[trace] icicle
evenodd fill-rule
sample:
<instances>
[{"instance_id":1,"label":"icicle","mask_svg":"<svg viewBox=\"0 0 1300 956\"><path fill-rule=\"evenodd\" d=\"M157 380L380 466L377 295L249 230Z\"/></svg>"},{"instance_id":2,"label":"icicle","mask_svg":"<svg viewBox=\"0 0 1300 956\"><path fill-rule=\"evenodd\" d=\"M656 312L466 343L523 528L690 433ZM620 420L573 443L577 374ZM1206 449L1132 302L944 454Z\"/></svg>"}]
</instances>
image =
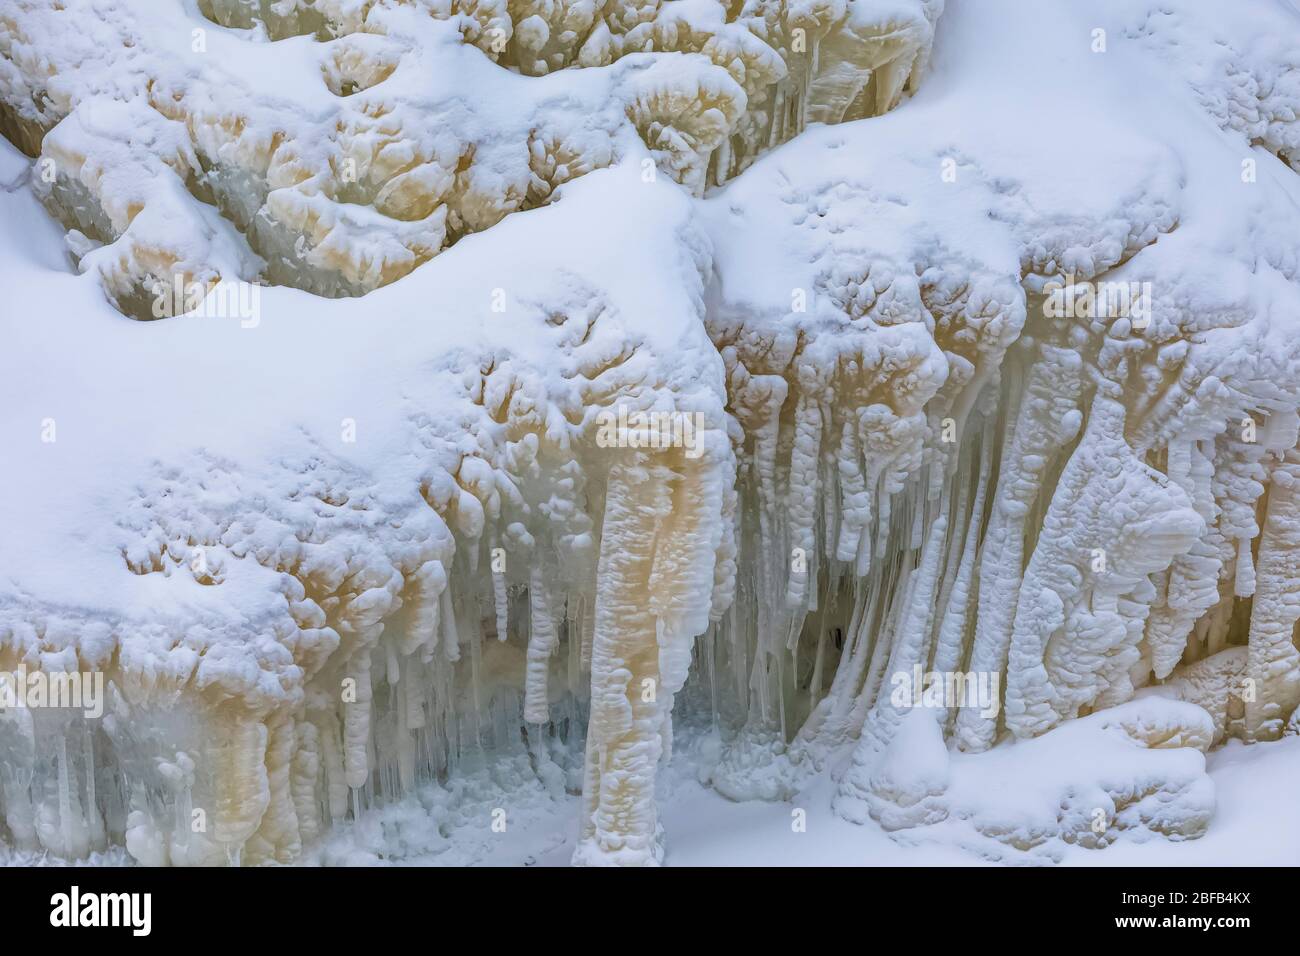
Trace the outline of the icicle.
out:
<instances>
[{"instance_id":1,"label":"icicle","mask_svg":"<svg viewBox=\"0 0 1300 956\"><path fill-rule=\"evenodd\" d=\"M595 617L591 605L591 599L585 595L582 599L581 612L581 665L584 672L590 670L595 627Z\"/></svg>"},{"instance_id":2,"label":"icicle","mask_svg":"<svg viewBox=\"0 0 1300 956\"><path fill-rule=\"evenodd\" d=\"M59 818L61 835L61 845L58 850L58 854L66 858L77 858L85 854L76 852L74 846L70 770L68 763L66 732L61 729L58 735L56 757L57 761L58 799Z\"/></svg>"},{"instance_id":3,"label":"icicle","mask_svg":"<svg viewBox=\"0 0 1300 956\"><path fill-rule=\"evenodd\" d=\"M947 533L948 515L943 513L934 521L922 549L920 562L909 584L907 601L896 631L887 671L892 682L895 675L906 675L909 680L915 665L924 663L928 656L928 636L930 632L940 564L944 553L943 543ZM894 725L885 730L882 724L876 743L887 742L902 713L886 696L881 696L876 701L877 712L887 724ZM922 688L912 688L914 700Z\"/></svg>"},{"instance_id":4,"label":"icicle","mask_svg":"<svg viewBox=\"0 0 1300 956\"><path fill-rule=\"evenodd\" d=\"M771 149L779 142L780 126L780 118L784 112L785 100L784 83L778 83L775 87L772 101L768 137L767 148Z\"/></svg>"},{"instance_id":5,"label":"icicle","mask_svg":"<svg viewBox=\"0 0 1300 956\"><path fill-rule=\"evenodd\" d=\"M1005 668L1021 581L1026 515L1037 499L1048 456L1058 451L1077 431L1082 418L1077 406L1081 386L1079 354L1044 344L1025 382L1022 401L1016 410L1015 425L1004 438L1004 451L990 520L981 551L976 631L969 669L982 673L1001 674ZM992 744L997 722L968 707L957 714L956 738L962 750L982 751ZM1014 395L1017 383L1009 383Z\"/></svg>"},{"instance_id":6,"label":"icicle","mask_svg":"<svg viewBox=\"0 0 1300 956\"><path fill-rule=\"evenodd\" d=\"M337 826L346 818L348 794L347 778L344 769L337 721L333 714L327 714L322 719L327 723L319 728L327 787L327 807L334 825Z\"/></svg>"},{"instance_id":7,"label":"icicle","mask_svg":"<svg viewBox=\"0 0 1300 956\"><path fill-rule=\"evenodd\" d=\"M596 605L596 629L592 659L592 694L587 744L583 821L574 863L607 861L612 858L633 863L651 863L659 858L657 817L653 797L653 773L662 749L663 706L671 704L672 687L658 687L647 695L645 681L658 686L660 652L654 619L640 596L648 593L655 559L655 529L671 508L666 471L656 466L638 467L620 462L610 468L598 576L601 583ZM676 518L689 521L690 516L678 514Z\"/></svg>"},{"instance_id":8,"label":"icicle","mask_svg":"<svg viewBox=\"0 0 1300 956\"><path fill-rule=\"evenodd\" d=\"M549 678L549 659L555 648L558 637L555 621L551 611L551 602L541 567L535 564L530 573L529 595L530 615L525 684L524 719L530 723L545 723L549 718L548 682Z\"/></svg>"},{"instance_id":9,"label":"icicle","mask_svg":"<svg viewBox=\"0 0 1300 956\"><path fill-rule=\"evenodd\" d=\"M915 669L921 667L928 652L926 646L947 532L948 515L944 514L935 520L924 544L919 565L909 584L905 611L894 632L893 650L889 663L890 683L894 686L898 675L910 682ZM917 702L922 688L913 686L906 706L896 705L892 694L879 695L867 718L850 767L842 779L834 801L836 811L851 821L862 822L867 817L866 802L879 758L893 738L906 713Z\"/></svg>"},{"instance_id":10,"label":"icicle","mask_svg":"<svg viewBox=\"0 0 1300 956\"><path fill-rule=\"evenodd\" d=\"M482 651L483 638L481 609L479 603L479 591L473 591L466 599L470 606L465 615L466 621L458 630L468 635L470 654L470 699L474 724L475 746L482 746L482 717L483 703L481 693Z\"/></svg>"},{"instance_id":11,"label":"icicle","mask_svg":"<svg viewBox=\"0 0 1300 956\"><path fill-rule=\"evenodd\" d=\"M86 798L84 804L89 825L89 841L92 849L101 850L106 847L106 836L103 819L100 813L96 796L96 766L94 754L94 741L89 721L82 721L82 749L86 788Z\"/></svg>"},{"instance_id":12,"label":"icicle","mask_svg":"<svg viewBox=\"0 0 1300 956\"><path fill-rule=\"evenodd\" d=\"M818 628L818 639L815 653L813 671L810 680L810 707L815 708L821 699L821 689L823 681L823 671L825 656L825 648L827 637L827 632L824 626Z\"/></svg>"},{"instance_id":13,"label":"icicle","mask_svg":"<svg viewBox=\"0 0 1300 956\"><path fill-rule=\"evenodd\" d=\"M939 633L942 627L944 614L960 568L964 540L970 530L970 501L972 490L971 459L975 457L972 451L975 442L964 442L956 456L958 463L949 481L945 481L940 499L941 511L950 515L948 538L944 545L945 551L939 588L937 593L930 640L932 652L937 653ZM973 477L975 486L979 483L978 470Z\"/></svg>"},{"instance_id":14,"label":"icicle","mask_svg":"<svg viewBox=\"0 0 1300 956\"><path fill-rule=\"evenodd\" d=\"M306 720L296 722L295 731L297 746L293 758L291 784L291 791L301 838L304 844L314 841L319 834L319 815L316 791L317 780L320 773L320 759L318 750L319 732L315 724Z\"/></svg>"},{"instance_id":15,"label":"icicle","mask_svg":"<svg viewBox=\"0 0 1300 956\"><path fill-rule=\"evenodd\" d=\"M449 586L442 593L440 597L440 630L443 643L444 654L447 660L454 662L460 660L460 642L456 622L452 596L452 590Z\"/></svg>"},{"instance_id":16,"label":"icicle","mask_svg":"<svg viewBox=\"0 0 1300 956\"><path fill-rule=\"evenodd\" d=\"M1246 598L1255 595L1256 580L1251 540L1246 538L1240 538L1237 543L1237 549L1236 572L1234 584L1234 594L1240 598Z\"/></svg>"},{"instance_id":17,"label":"icicle","mask_svg":"<svg viewBox=\"0 0 1300 956\"><path fill-rule=\"evenodd\" d=\"M1300 652L1292 640L1300 617L1300 536L1300 451L1292 450L1272 471L1266 518L1260 538L1258 580L1249 629L1247 674L1256 692L1246 698L1245 733L1248 740L1269 740L1281 736L1284 719L1300 704Z\"/></svg>"},{"instance_id":18,"label":"icicle","mask_svg":"<svg viewBox=\"0 0 1300 956\"><path fill-rule=\"evenodd\" d=\"M500 553L494 537L492 548L494 555L491 565L493 570L491 575L498 642L503 642L507 640L509 629L508 606L509 602L507 581L504 569L498 570L495 556Z\"/></svg>"},{"instance_id":19,"label":"icicle","mask_svg":"<svg viewBox=\"0 0 1300 956\"><path fill-rule=\"evenodd\" d=\"M732 159L731 136L725 136L715 151L714 184L719 186L726 182L729 177Z\"/></svg>"},{"instance_id":20,"label":"icicle","mask_svg":"<svg viewBox=\"0 0 1300 956\"><path fill-rule=\"evenodd\" d=\"M933 665L934 670L943 673L955 672L960 665L969 629L975 572L981 541L981 533L987 493L991 482L993 442L991 429L987 429L981 449L978 482L962 549L957 574L942 611ZM945 707L940 720L946 724L951 716Z\"/></svg>"},{"instance_id":21,"label":"icicle","mask_svg":"<svg viewBox=\"0 0 1300 956\"><path fill-rule=\"evenodd\" d=\"M214 837L224 847L233 865L238 865L243 845L255 831L269 802L270 797L265 761L268 738L266 725L260 721L238 713L222 714L219 726L220 735L215 743L215 779L217 787L214 800Z\"/></svg>"},{"instance_id":22,"label":"icicle","mask_svg":"<svg viewBox=\"0 0 1300 956\"><path fill-rule=\"evenodd\" d=\"M795 431L787 499L787 512L790 525L790 540L794 549L785 597L786 607L793 610L803 608L807 599L810 563L815 555L814 517L818 491L818 466L822 423L821 408L805 389L800 395L796 409ZM802 615L795 614L789 647L793 647Z\"/></svg>"}]
</instances>

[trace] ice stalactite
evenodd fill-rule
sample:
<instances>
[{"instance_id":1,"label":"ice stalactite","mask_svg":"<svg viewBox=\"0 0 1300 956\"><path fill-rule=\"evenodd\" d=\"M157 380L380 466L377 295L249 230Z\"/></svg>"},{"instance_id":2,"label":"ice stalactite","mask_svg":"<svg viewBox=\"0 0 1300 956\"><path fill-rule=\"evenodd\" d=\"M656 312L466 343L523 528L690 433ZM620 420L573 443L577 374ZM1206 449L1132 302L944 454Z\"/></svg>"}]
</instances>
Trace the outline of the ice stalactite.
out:
<instances>
[{"instance_id":1,"label":"ice stalactite","mask_svg":"<svg viewBox=\"0 0 1300 956\"><path fill-rule=\"evenodd\" d=\"M219 735L213 743L213 776L219 788L214 795L213 818L213 837L224 849L231 863L238 864L244 843L255 833L270 803L271 793L268 777L267 754L268 733L266 725L257 719L236 713L227 715L215 728Z\"/></svg>"},{"instance_id":2,"label":"ice stalactite","mask_svg":"<svg viewBox=\"0 0 1300 956\"><path fill-rule=\"evenodd\" d=\"M1300 502L1300 450L1291 450L1270 472L1266 515L1259 543L1257 578L1248 634L1246 676L1254 692L1245 700L1244 733L1247 740L1265 740L1279 737L1286 718L1300 703L1300 652L1295 643L1296 624L1300 619Z\"/></svg>"},{"instance_id":3,"label":"ice stalactite","mask_svg":"<svg viewBox=\"0 0 1300 956\"><path fill-rule=\"evenodd\" d=\"M743 561L736 604L731 613L737 641L730 656L745 678L745 729L727 749L712 781L725 793L738 797L757 791L770 797L783 791L780 775L786 740L808 716L804 685L816 672L819 683L830 668L823 640L804 636L807 622L825 619L828 577L839 575L841 566L869 568L891 524L891 497L918 463L926 427L919 410L944 364L936 350L904 336L837 356L809 346L801 355L781 348L747 350L747 343L722 341L723 354L730 365L731 404L746 431L745 459L738 484L744 506L739 537ZM839 391L857 395L861 406L848 415L838 412L828 399ZM718 333L730 335L724 322Z\"/></svg>"},{"instance_id":4,"label":"ice stalactite","mask_svg":"<svg viewBox=\"0 0 1300 956\"><path fill-rule=\"evenodd\" d=\"M529 603L529 626L524 714L526 720L532 723L545 723L549 715L548 680L551 656L555 649L558 637L556 625L543 569L534 565L532 570L528 589Z\"/></svg>"},{"instance_id":5,"label":"ice stalactite","mask_svg":"<svg viewBox=\"0 0 1300 956\"><path fill-rule=\"evenodd\" d=\"M635 454L610 466L595 603L591 667L591 699L580 842L573 859L578 864L649 864L661 861L663 852L654 796L654 768L670 743L672 702L688 676L692 640L725 608L715 607L710 573L725 533L723 480L710 468L690 467L682 452L673 456ZM731 454L715 445L704 453L706 461Z\"/></svg>"},{"instance_id":6,"label":"ice stalactite","mask_svg":"<svg viewBox=\"0 0 1300 956\"><path fill-rule=\"evenodd\" d=\"M1206 529L1182 490L1138 461L1123 440L1124 409L1114 396L1100 393L1094 399L1086 432L1065 468L1025 572L1014 620L1006 689L1006 725L1018 736L1033 736L1079 714L1082 709L1123 702L1133 694L1130 672L1137 663L1148 608L1155 594L1148 576L1164 570L1175 555L1185 553Z\"/></svg>"},{"instance_id":7,"label":"ice stalactite","mask_svg":"<svg viewBox=\"0 0 1300 956\"><path fill-rule=\"evenodd\" d=\"M1013 430L1006 442L988 526L980 556L979 598L969 669L976 672L1003 673L1011 643L1021 579L1028 516L1041 491L1044 472L1051 457L1077 433L1082 418L1077 406L1082 365L1076 352L1045 346L1040 359L1032 364L1026 376ZM957 716L955 734L963 750L986 750L996 736L996 722L972 709L963 709Z\"/></svg>"},{"instance_id":8,"label":"ice stalactite","mask_svg":"<svg viewBox=\"0 0 1300 956\"><path fill-rule=\"evenodd\" d=\"M948 517L945 513L932 522L910 589L907 609L897 628L888 666L888 673L909 675L928 658L933 609L943 560L943 544L947 533ZM853 758L853 763L841 781L835 805L841 816L860 822L866 818L866 811L859 804L869 786L869 779L878 758L893 739L906 713L904 708L897 706L892 694L882 693L867 716Z\"/></svg>"},{"instance_id":9,"label":"ice stalactite","mask_svg":"<svg viewBox=\"0 0 1300 956\"><path fill-rule=\"evenodd\" d=\"M1193 543L1187 553L1176 556L1168 572L1154 576L1158 595L1148 618L1146 636L1154 676L1159 679L1166 678L1184 655L1189 637L1196 622L1219 601L1219 576L1224 564L1221 532L1213 525L1218 512L1214 504L1211 481L1214 471L1213 463L1194 442L1181 442L1169 449L1170 476L1186 493L1211 533Z\"/></svg>"},{"instance_id":10,"label":"ice stalactite","mask_svg":"<svg viewBox=\"0 0 1300 956\"><path fill-rule=\"evenodd\" d=\"M591 715L587 738L583 823L575 862L646 863L662 856L653 797L653 768L661 757L663 713L659 701L659 658L655 619L637 596L649 593L656 525L668 516L669 494L664 468L631 463L613 467L607 494L606 541L618 544L603 550L599 576L602 586L597 598L592 656Z\"/></svg>"},{"instance_id":11,"label":"ice stalactite","mask_svg":"<svg viewBox=\"0 0 1300 956\"><path fill-rule=\"evenodd\" d=\"M992 477L992 458L994 447L994 420L986 418L980 437L980 448L977 467L976 490L968 512L965 507L958 507L958 515L964 517L963 536L958 561L951 563L956 571L947 590L947 600L940 603L935 649L931 661L931 670L942 673L956 672L965 659L968 636L971 632L981 543L983 534L985 509ZM940 724L948 731L955 714L946 700L940 716ZM956 480L962 481L965 488L969 488L972 476L967 472L963 479L960 471Z\"/></svg>"}]
</instances>

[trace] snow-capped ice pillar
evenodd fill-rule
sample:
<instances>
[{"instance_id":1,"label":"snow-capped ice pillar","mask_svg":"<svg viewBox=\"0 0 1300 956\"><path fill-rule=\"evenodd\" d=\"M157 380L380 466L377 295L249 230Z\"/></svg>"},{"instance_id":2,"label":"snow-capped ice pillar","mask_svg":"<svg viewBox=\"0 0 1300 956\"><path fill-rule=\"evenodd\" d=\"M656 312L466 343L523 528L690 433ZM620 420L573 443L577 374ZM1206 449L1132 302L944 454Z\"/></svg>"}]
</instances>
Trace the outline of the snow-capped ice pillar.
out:
<instances>
[{"instance_id":1,"label":"snow-capped ice pillar","mask_svg":"<svg viewBox=\"0 0 1300 956\"><path fill-rule=\"evenodd\" d=\"M1078 714L1081 708L1120 703L1133 694L1129 671L1140 660L1138 647L1154 592L1148 576L1165 570L1176 555L1186 553L1206 529L1184 490L1140 461L1124 439L1125 408L1116 398L1099 393L1093 401L1088 428L1061 476L1020 589L1007 670L1005 723L1019 737L1035 736Z\"/></svg>"},{"instance_id":2,"label":"snow-capped ice pillar","mask_svg":"<svg viewBox=\"0 0 1300 956\"><path fill-rule=\"evenodd\" d=\"M667 515L670 504L666 468L619 462L611 468L599 565L592 658L591 707L586 753L581 841L573 862L647 864L661 856L656 844L657 817L653 799L654 768L661 754L661 711L656 687L659 675L655 622L646 602L654 553L656 525Z\"/></svg>"},{"instance_id":3,"label":"snow-capped ice pillar","mask_svg":"<svg viewBox=\"0 0 1300 956\"><path fill-rule=\"evenodd\" d=\"M1001 675L1006 665L1021 582L1026 520L1040 492L1044 471L1051 456L1075 437L1083 418L1077 406L1081 387L1081 358L1076 351L1042 344L1038 359L1029 371L1013 429L1005 448L989 525L981 550L976 631L969 670ZM958 711L955 733L960 749L971 751L987 750L996 735L997 720L973 708Z\"/></svg>"},{"instance_id":4,"label":"snow-capped ice pillar","mask_svg":"<svg viewBox=\"0 0 1300 956\"><path fill-rule=\"evenodd\" d=\"M270 801L271 794L266 765L268 735L266 725L235 707L222 714L216 730L217 738L213 749L216 771L214 777L218 788L215 797L215 839L225 847L232 863L238 864L243 844L256 830Z\"/></svg>"},{"instance_id":5,"label":"snow-capped ice pillar","mask_svg":"<svg viewBox=\"0 0 1300 956\"><path fill-rule=\"evenodd\" d=\"M1287 714L1300 704L1300 653L1292 640L1300 613L1300 451L1292 449L1272 471L1265 520L1259 544L1256 593L1254 597L1248 641L1245 729L1248 740L1265 740L1279 737Z\"/></svg>"},{"instance_id":6,"label":"snow-capped ice pillar","mask_svg":"<svg viewBox=\"0 0 1300 956\"><path fill-rule=\"evenodd\" d=\"M548 720L548 683L549 661L558 641L558 631L552 611L549 591L543 570L538 564L531 571L529 591L530 613L530 633L528 638L524 717L527 722L541 724Z\"/></svg>"},{"instance_id":7,"label":"snow-capped ice pillar","mask_svg":"<svg viewBox=\"0 0 1300 956\"><path fill-rule=\"evenodd\" d=\"M610 467L598 570L591 666L591 706L586 752L582 827L574 864L652 865L663 859L654 793L655 768L663 752L674 694L683 686L689 666L691 639L708 627L713 593L713 566L722 543L724 483L713 452L692 461L679 449L655 458L639 452Z\"/></svg>"},{"instance_id":8,"label":"snow-capped ice pillar","mask_svg":"<svg viewBox=\"0 0 1300 956\"><path fill-rule=\"evenodd\" d=\"M1197 621L1219 601L1219 579L1226 555L1221 553L1226 546L1222 532L1214 523L1217 515L1212 486L1215 465L1192 440L1182 440L1170 444L1168 451L1169 475L1187 494L1211 531L1196 541L1188 552L1175 558L1168 572L1157 576L1156 580L1159 597L1148 618L1145 635L1155 677L1165 679L1180 661L1187 647L1188 637Z\"/></svg>"}]
</instances>

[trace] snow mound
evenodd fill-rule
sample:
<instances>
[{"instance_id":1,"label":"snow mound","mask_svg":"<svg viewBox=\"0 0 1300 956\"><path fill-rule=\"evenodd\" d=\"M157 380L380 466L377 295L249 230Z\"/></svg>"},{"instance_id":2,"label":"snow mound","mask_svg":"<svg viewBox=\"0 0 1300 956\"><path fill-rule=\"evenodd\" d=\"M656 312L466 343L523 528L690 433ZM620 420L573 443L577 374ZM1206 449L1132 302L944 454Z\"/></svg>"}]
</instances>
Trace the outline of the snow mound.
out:
<instances>
[{"instance_id":1,"label":"snow mound","mask_svg":"<svg viewBox=\"0 0 1300 956\"><path fill-rule=\"evenodd\" d=\"M835 808L852 820L865 813L890 832L943 824L996 842L1002 849L971 840L967 845L986 856L1015 858L1012 851L1059 860L1065 844L1099 850L1121 839L1138 843L1159 835L1176 841L1203 835L1215 811L1215 788L1205 770L1205 754L1214 731L1208 714L1196 706L1153 698L1132 702L1063 724L1043 736L996 747L980 757L950 753L944 746L938 725L919 709L907 717L868 780L862 800L838 796Z\"/></svg>"}]
</instances>

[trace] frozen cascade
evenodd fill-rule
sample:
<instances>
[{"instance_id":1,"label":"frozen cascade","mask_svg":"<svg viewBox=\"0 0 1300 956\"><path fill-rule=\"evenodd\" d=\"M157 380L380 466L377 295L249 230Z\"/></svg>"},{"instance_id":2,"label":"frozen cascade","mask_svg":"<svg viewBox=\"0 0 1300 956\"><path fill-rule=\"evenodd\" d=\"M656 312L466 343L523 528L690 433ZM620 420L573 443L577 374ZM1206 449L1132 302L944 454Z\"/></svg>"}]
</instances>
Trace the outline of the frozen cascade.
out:
<instances>
[{"instance_id":1,"label":"frozen cascade","mask_svg":"<svg viewBox=\"0 0 1300 956\"><path fill-rule=\"evenodd\" d=\"M790 799L817 773L837 772L835 812L896 831L960 817L1002 851L1051 853L1055 841L1102 847L1129 830L1195 838L1209 826L1215 800L1202 753L1227 737L1266 742L1294 730L1300 697L1300 252L1297 248L1300 62L1273 39L1297 28L1290 12L1200 17L1189 0L1153 5L1104 0L1089 14L1000 0L838 0L659 3L169 0L149 7L78 0L0 0L0 126L33 188L0 192L15 217L50 214L83 281L47 268L15 293L23 316L63 302L86 347L49 359L51 382L90 381L106 357L120 380L123 427L144 438L96 447L60 439L58 463L3 477L0 527L28 508L50 520L0 564L0 671L103 675L103 718L21 707L0 711L0 841L71 860L119 846L146 865L293 863L373 826L401 829L401 806L486 823L511 791L580 798L576 864L662 863L655 770L671 753L675 699L701 694L721 744L708 778L728 798ZM982 801L979 781L1025 773L1035 759L1059 801L1010 823ZM262 329L203 339L187 313L251 284L267 317ZM1076 107L1093 147L1026 140L1025 117L1059 110L1061 89L1098 89ZM52 393L35 386L13 396L15 421L41 421ZM946 693L960 676L993 691L980 707ZM1104 59L1087 48L1094 17L1115 41ZM1093 745L1098 766L1074 768L1054 754ZM1236 189L1238 154L1255 164L1249 191ZM64 573L70 548L87 557L76 585ZM1174 104L1155 114L1116 85ZM225 385L196 389L186 359ZM195 293L158 308L157 284ZM493 99L490 111L467 108L466 88ZM1017 46L1013 22L1042 40Z\"/></svg>"}]
</instances>

